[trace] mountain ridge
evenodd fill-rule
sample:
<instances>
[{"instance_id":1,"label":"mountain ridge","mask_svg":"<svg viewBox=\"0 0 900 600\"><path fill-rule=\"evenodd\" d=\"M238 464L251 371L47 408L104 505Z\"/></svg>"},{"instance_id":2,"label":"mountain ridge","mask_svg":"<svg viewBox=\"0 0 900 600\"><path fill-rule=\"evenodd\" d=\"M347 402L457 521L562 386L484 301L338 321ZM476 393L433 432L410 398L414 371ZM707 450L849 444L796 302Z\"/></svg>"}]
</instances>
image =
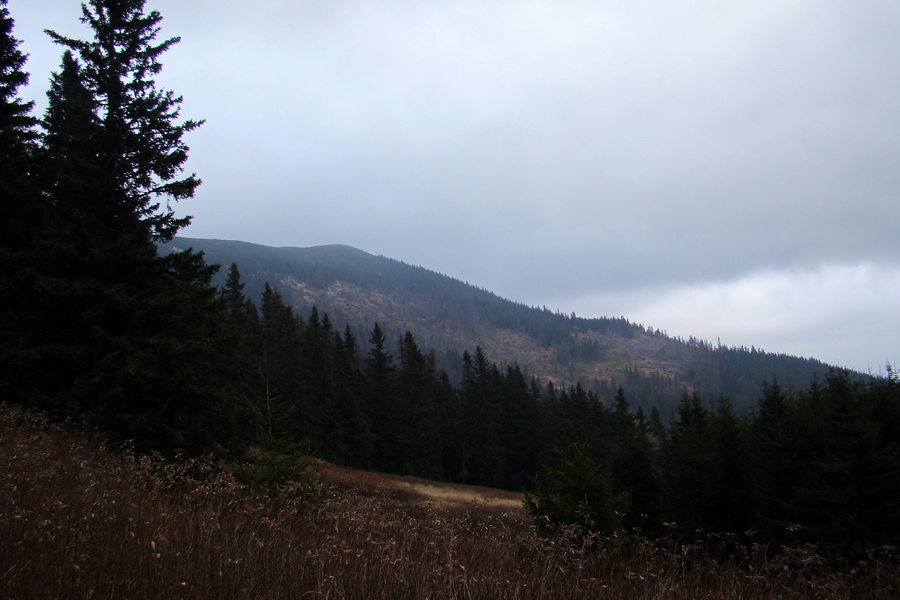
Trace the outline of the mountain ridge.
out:
<instances>
[{"instance_id":1,"label":"mountain ridge","mask_svg":"<svg viewBox=\"0 0 900 600\"><path fill-rule=\"evenodd\" d=\"M619 317L582 318L523 304L434 271L342 244L306 247L274 247L239 241L177 237L160 251L192 249L204 252L209 262L225 265L236 263L246 284L245 293L257 304L266 282L279 290L286 300L302 317L315 305L340 330L349 324L359 339L366 340L373 324L378 322L389 338L396 339L411 330L422 348L432 350L443 368L458 377L462 352L480 346L494 362L502 366L519 365L525 373L558 386L581 383L609 400L621 385L634 405L671 412L684 389L697 391L710 401L727 395L742 412L751 408L760 394L763 382L777 379L783 386L800 388L825 375L831 367L816 359L769 353L758 349L715 347L703 340L674 338ZM221 269L214 283L222 285L226 269Z\"/></svg>"}]
</instances>

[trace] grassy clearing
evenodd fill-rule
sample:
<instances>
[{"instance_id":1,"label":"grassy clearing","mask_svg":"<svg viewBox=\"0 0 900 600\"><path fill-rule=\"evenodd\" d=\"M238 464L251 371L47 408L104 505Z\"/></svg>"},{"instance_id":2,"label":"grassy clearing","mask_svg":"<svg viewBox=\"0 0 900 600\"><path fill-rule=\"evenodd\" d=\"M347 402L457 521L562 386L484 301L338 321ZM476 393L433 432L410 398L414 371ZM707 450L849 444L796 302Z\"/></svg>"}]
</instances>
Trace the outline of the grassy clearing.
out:
<instances>
[{"instance_id":1,"label":"grassy clearing","mask_svg":"<svg viewBox=\"0 0 900 600\"><path fill-rule=\"evenodd\" d=\"M521 513L523 509L523 494L478 486L445 483L415 478L369 472L320 463L319 467L322 471L327 482L362 493L366 491L406 498L409 503L416 504L429 505L450 510L461 510L473 508L490 511Z\"/></svg>"},{"instance_id":2,"label":"grassy clearing","mask_svg":"<svg viewBox=\"0 0 900 600\"><path fill-rule=\"evenodd\" d=\"M56 598L183 598L202 599L349 598L438 599L549 598L686 599L707 598L895 598L900 596L900 566L891 550L856 568L837 568L808 549L771 558L769 548L735 546L727 557L712 558L701 548L612 541L605 550L589 552L564 541L552 542L538 538L512 495L461 486L441 486L421 481L325 468L325 499L311 508L304 501L307 490L287 486L277 494L253 494L220 469L197 460L172 465L149 457L135 460L113 455L79 435L48 425L41 417L0 406L0 598L22 600Z\"/></svg>"}]
</instances>

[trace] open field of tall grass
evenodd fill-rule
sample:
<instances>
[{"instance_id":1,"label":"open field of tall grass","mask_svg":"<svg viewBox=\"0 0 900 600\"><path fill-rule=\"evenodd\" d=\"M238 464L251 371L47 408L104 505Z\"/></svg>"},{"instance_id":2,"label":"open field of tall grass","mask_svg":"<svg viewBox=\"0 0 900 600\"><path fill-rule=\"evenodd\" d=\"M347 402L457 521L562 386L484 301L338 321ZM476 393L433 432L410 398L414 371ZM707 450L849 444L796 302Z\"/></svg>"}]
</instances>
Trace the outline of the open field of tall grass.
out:
<instances>
[{"instance_id":1,"label":"open field of tall grass","mask_svg":"<svg viewBox=\"0 0 900 600\"><path fill-rule=\"evenodd\" d=\"M81 435L47 424L42 417L0 405L0 599L138 598L245 599L318 598L391 599L596 598L637 599L900 598L900 566L892 549L881 549L867 562L853 566L834 565L809 549L779 554L758 545L733 546L727 556L694 546L611 540L602 549L589 551L569 541L548 541L536 535L514 494L363 473L324 466L321 484L287 487L269 495L250 491L223 470L202 461L171 463L149 457L134 459L113 454Z\"/></svg>"}]
</instances>

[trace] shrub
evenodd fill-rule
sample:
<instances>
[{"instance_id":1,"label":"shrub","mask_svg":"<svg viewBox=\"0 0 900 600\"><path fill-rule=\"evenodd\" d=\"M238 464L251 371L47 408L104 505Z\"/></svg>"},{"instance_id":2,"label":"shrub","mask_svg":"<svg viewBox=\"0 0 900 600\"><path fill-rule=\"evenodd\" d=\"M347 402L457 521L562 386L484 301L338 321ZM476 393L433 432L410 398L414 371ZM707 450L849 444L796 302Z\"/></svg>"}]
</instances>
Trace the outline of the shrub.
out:
<instances>
[{"instance_id":1,"label":"shrub","mask_svg":"<svg viewBox=\"0 0 900 600\"><path fill-rule=\"evenodd\" d=\"M534 520L539 529L547 533L557 533L564 529L574 528L577 532L611 534L621 529L622 516L629 510L628 493L614 491L609 475L593 462L589 448L583 443L573 443L564 451L561 463L556 468L548 469L537 479L534 492L526 494L524 502L526 511Z\"/></svg>"}]
</instances>

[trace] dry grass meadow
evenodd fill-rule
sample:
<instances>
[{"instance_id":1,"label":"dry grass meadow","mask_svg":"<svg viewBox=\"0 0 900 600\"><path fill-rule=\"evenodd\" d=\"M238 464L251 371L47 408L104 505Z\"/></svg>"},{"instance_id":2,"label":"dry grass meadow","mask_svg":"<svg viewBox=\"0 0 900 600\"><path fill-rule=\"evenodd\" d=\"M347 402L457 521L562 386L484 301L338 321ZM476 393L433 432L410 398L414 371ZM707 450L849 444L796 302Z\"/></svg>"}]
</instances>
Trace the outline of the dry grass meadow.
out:
<instances>
[{"instance_id":1,"label":"dry grass meadow","mask_svg":"<svg viewBox=\"0 0 900 600\"><path fill-rule=\"evenodd\" d=\"M261 494L239 484L226 470L204 461L166 462L157 458L114 454L70 430L51 425L39 416L0 404L0 599L188 598L193 599L520 599L695 599L846 598L887 599L900 597L900 568L892 548L873 553L872 560L853 566L833 564L808 549L779 554L758 545L733 546L727 556L701 547L636 541L628 538L609 540L590 550L570 540L549 540L538 537L523 512L518 494L380 475L321 465L319 482Z\"/></svg>"}]
</instances>

